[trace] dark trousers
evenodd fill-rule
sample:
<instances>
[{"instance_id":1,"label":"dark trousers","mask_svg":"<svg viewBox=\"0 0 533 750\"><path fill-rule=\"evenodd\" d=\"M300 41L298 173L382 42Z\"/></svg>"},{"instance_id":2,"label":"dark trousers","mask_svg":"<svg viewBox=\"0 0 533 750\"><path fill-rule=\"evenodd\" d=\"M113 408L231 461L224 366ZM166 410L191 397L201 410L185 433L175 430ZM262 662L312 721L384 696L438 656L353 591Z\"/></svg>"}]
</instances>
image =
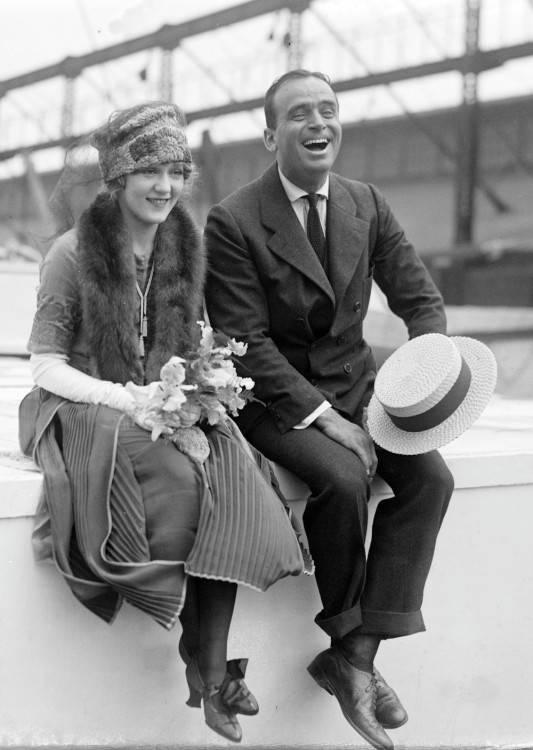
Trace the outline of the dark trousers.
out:
<instances>
[{"instance_id":1,"label":"dark trousers","mask_svg":"<svg viewBox=\"0 0 533 750\"><path fill-rule=\"evenodd\" d=\"M273 419L267 414L246 433L249 441L267 457L291 471L309 486L311 493L304 512L303 519L311 553L315 562L315 574L323 608L314 621L332 638L341 638L356 627L360 633L377 634L384 638L400 636L424 630L421 608L424 587L433 557L437 536L453 490L453 478L438 451L416 456L400 456L376 447L379 475L391 486L394 496L379 503L374 518L368 557L365 550L370 489L363 465L357 455L328 437L316 427L280 433Z\"/></svg>"}]
</instances>

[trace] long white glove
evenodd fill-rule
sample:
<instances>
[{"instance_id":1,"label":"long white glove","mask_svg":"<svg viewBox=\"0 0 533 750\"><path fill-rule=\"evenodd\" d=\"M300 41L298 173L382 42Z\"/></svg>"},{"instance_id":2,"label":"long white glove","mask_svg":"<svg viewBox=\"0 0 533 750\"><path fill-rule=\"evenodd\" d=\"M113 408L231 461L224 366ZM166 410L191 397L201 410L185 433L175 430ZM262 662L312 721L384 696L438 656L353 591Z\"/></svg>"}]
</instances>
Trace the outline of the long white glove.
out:
<instances>
[{"instance_id":1,"label":"long white glove","mask_svg":"<svg viewBox=\"0 0 533 750\"><path fill-rule=\"evenodd\" d=\"M30 358L30 368L34 382L39 386L59 396L76 402L107 406L131 414L136 404L136 398L121 384L103 380L90 376L69 365L67 356L59 353L47 353L45 354L32 354Z\"/></svg>"}]
</instances>

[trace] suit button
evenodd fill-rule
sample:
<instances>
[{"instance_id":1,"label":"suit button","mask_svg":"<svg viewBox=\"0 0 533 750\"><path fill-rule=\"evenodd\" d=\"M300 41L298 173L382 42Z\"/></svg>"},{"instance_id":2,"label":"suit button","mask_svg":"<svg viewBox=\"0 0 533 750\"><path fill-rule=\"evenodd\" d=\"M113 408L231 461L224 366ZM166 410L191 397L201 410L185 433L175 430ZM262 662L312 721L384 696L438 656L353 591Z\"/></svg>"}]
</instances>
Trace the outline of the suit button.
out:
<instances>
[{"instance_id":1,"label":"suit button","mask_svg":"<svg viewBox=\"0 0 533 750\"><path fill-rule=\"evenodd\" d=\"M343 336L338 336L336 340L337 345L341 345L345 343L345 337Z\"/></svg>"},{"instance_id":2,"label":"suit button","mask_svg":"<svg viewBox=\"0 0 533 750\"><path fill-rule=\"evenodd\" d=\"M345 363L343 366L343 368L344 372L348 374L351 373L352 369L352 365L349 363Z\"/></svg>"},{"instance_id":3,"label":"suit button","mask_svg":"<svg viewBox=\"0 0 533 750\"><path fill-rule=\"evenodd\" d=\"M361 309L361 303L360 301L356 301L354 304L353 309L355 312L359 312Z\"/></svg>"},{"instance_id":4,"label":"suit button","mask_svg":"<svg viewBox=\"0 0 533 750\"><path fill-rule=\"evenodd\" d=\"M305 319L302 317L300 316L296 318L296 323L299 325L303 327L305 327Z\"/></svg>"}]
</instances>

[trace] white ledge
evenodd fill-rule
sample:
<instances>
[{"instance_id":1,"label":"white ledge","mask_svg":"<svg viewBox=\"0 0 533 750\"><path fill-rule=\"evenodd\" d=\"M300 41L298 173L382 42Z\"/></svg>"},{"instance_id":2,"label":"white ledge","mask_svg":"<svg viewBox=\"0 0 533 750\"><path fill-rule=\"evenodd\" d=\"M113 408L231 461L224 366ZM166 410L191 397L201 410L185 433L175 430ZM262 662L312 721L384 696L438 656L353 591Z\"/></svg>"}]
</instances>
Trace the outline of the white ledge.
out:
<instances>
[{"instance_id":1,"label":"white ledge","mask_svg":"<svg viewBox=\"0 0 533 750\"><path fill-rule=\"evenodd\" d=\"M393 734L397 746L406 748L525 747L533 734L530 701L533 690L533 673L523 667L533 658L529 645L533 610L531 603L531 539L533 468L533 403L494 400L476 426L442 451L456 480L456 490L442 529L424 601L424 617L429 631L384 644L379 655L379 668L400 695L412 719ZM10 646L2 653L2 673L9 688L0 704L1 747L126 747L174 747L178 739L182 746L201 748L220 746L200 715L185 706L187 693L182 664L177 657L177 633L168 633L140 612L127 606L111 629L78 604L53 567L34 564L30 542L32 520L43 479L30 460L21 456L16 446L16 423L14 411L0 443L0 553L4 610L0 614L0 638ZM244 748L271 747L319 747L330 750L364 745L341 715L337 703L314 683L304 668L328 640L311 622L321 608L314 578L306 576L283 579L262 596L241 586L230 638L230 656L251 658L246 679L262 705L259 717L243 718ZM278 468L281 485L299 515L308 489L293 476ZM382 481L374 480L371 514L388 489ZM520 690L510 689L519 674Z\"/></svg>"},{"instance_id":2,"label":"white ledge","mask_svg":"<svg viewBox=\"0 0 533 750\"><path fill-rule=\"evenodd\" d=\"M533 401L508 400L495 396L480 419L470 430L441 450L454 476L456 489L463 489L533 484ZM40 473L31 460L23 456L13 447L0 453L0 519L30 516L34 514L42 481ZM309 494L305 485L284 469L277 467L280 484L288 499L292 501L304 499ZM386 484L378 478L373 483L373 497L380 498L390 492Z\"/></svg>"},{"instance_id":3,"label":"white ledge","mask_svg":"<svg viewBox=\"0 0 533 750\"><path fill-rule=\"evenodd\" d=\"M443 450L443 454L454 477L456 490L477 488L533 484L533 450L483 452L467 451L460 453ZM39 495L42 479L40 472L30 460L21 458L18 467L13 465L0 465L0 497L0 519L30 516L34 515ZM308 494L308 489L301 481L281 467L277 466L276 471L282 490L290 501L304 500ZM391 492L386 484L378 478L373 483L372 494L377 500Z\"/></svg>"}]
</instances>

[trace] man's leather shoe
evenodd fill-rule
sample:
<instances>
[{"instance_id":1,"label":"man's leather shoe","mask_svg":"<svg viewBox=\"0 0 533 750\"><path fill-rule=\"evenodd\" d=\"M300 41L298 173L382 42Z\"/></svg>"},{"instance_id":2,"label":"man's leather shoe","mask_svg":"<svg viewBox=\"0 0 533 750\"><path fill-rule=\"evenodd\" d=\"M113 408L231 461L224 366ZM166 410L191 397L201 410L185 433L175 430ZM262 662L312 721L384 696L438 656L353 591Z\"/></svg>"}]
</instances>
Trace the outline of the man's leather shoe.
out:
<instances>
[{"instance_id":1,"label":"man's leather shoe","mask_svg":"<svg viewBox=\"0 0 533 750\"><path fill-rule=\"evenodd\" d=\"M408 715L395 692L386 682L378 670L374 669L374 675L376 687L376 707L375 714L378 721L384 728L389 729L397 728L406 723L408 719Z\"/></svg>"},{"instance_id":2,"label":"man's leather shoe","mask_svg":"<svg viewBox=\"0 0 533 750\"><path fill-rule=\"evenodd\" d=\"M349 723L362 737L379 750L393 750L393 744L377 720L375 714L376 689L374 675L358 669L348 662L339 649L332 647L318 654L308 667L308 671L318 684L328 692L336 697L338 701L343 714Z\"/></svg>"}]
</instances>

